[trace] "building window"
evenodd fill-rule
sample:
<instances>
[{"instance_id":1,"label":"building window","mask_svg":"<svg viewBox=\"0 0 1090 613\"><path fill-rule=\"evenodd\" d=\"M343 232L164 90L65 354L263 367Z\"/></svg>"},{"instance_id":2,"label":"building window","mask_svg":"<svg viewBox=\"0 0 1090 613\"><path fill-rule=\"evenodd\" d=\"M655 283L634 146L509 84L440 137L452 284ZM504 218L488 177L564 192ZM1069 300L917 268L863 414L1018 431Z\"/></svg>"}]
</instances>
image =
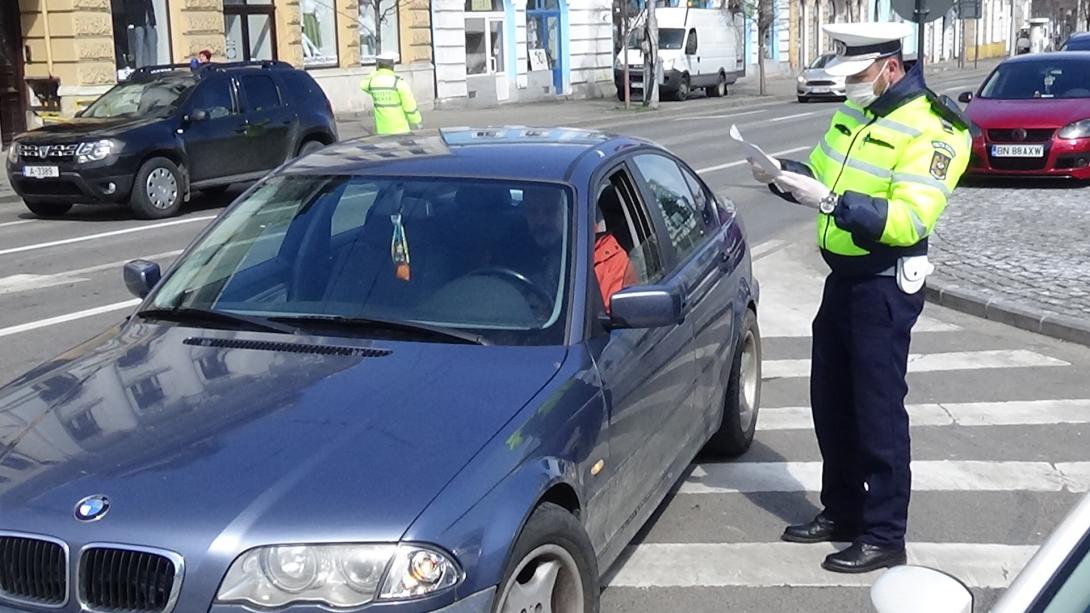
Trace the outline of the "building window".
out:
<instances>
[{"instance_id":1,"label":"building window","mask_svg":"<svg viewBox=\"0 0 1090 613\"><path fill-rule=\"evenodd\" d=\"M470 12L504 12L504 0L465 0L465 11Z\"/></svg>"},{"instance_id":2,"label":"building window","mask_svg":"<svg viewBox=\"0 0 1090 613\"><path fill-rule=\"evenodd\" d=\"M224 8L226 43L225 55L229 61L273 60L277 59L276 40L276 28L272 0L224 0Z\"/></svg>"},{"instance_id":3,"label":"building window","mask_svg":"<svg viewBox=\"0 0 1090 613\"><path fill-rule=\"evenodd\" d=\"M338 64L337 47L336 9L333 5L335 0L300 0L300 7L302 18L302 40L304 63L306 67L336 66Z\"/></svg>"},{"instance_id":4,"label":"building window","mask_svg":"<svg viewBox=\"0 0 1090 613\"><path fill-rule=\"evenodd\" d=\"M374 63L376 56L381 53L395 53L400 57L399 39L398 0L360 0L359 7L359 26L361 63L366 64Z\"/></svg>"},{"instance_id":5,"label":"building window","mask_svg":"<svg viewBox=\"0 0 1090 613\"><path fill-rule=\"evenodd\" d=\"M165 394L157 375L150 375L129 386L129 390L136 404L141 410L145 410L157 404L165 399Z\"/></svg>"},{"instance_id":6,"label":"building window","mask_svg":"<svg viewBox=\"0 0 1090 613\"><path fill-rule=\"evenodd\" d=\"M167 64L171 63L169 27L169 13L167 7L167 0L111 0L111 8L113 24L116 65L119 80L127 77L134 69L146 66Z\"/></svg>"}]
</instances>

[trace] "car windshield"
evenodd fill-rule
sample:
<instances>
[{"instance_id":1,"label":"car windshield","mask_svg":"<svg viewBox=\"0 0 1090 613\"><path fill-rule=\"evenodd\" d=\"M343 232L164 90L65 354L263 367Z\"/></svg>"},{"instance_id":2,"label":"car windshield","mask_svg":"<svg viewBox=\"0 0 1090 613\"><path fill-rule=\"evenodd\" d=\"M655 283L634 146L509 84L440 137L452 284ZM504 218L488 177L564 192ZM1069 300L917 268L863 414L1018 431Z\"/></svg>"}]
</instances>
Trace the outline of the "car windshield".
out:
<instances>
[{"instance_id":1,"label":"car windshield","mask_svg":"<svg viewBox=\"0 0 1090 613\"><path fill-rule=\"evenodd\" d=\"M1063 51L1086 51L1090 50L1090 36L1086 36L1082 37L1074 38L1067 41L1062 48Z\"/></svg>"},{"instance_id":2,"label":"car windshield","mask_svg":"<svg viewBox=\"0 0 1090 613\"><path fill-rule=\"evenodd\" d=\"M570 260L571 201L565 188L551 184L499 181L287 174L274 176L254 188L222 217L161 285L154 296L151 309L201 309L286 321L323 320L397 322L474 333L491 344L520 345L561 344L565 333L567 272ZM361 327L345 325L344 334L361 334Z\"/></svg>"},{"instance_id":3,"label":"car windshield","mask_svg":"<svg viewBox=\"0 0 1090 613\"><path fill-rule=\"evenodd\" d=\"M148 114L157 115L168 113L176 108L194 83L189 77L176 79L163 79L144 82L123 82L112 88L95 101L82 113L81 117L106 118Z\"/></svg>"},{"instance_id":4,"label":"car windshield","mask_svg":"<svg viewBox=\"0 0 1090 613\"><path fill-rule=\"evenodd\" d=\"M817 69L824 68L828 63L836 55L832 54L825 54L817 58L810 64L809 69Z\"/></svg>"},{"instance_id":5,"label":"car windshield","mask_svg":"<svg viewBox=\"0 0 1090 613\"><path fill-rule=\"evenodd\" d=\"M1044 98L1090 98L1090 63L1075 61L1051 60L1049 61L1013 62L999 66L985 83L980 94L981 98L1008 100Z\"/></svg>"},{"instance_id":6,"label":"car windshield","mask_svg":"<svg viewBox=\"0 0 1090 613\"><path fill-rule=\"evenodd\" d=\"M666 50L678 50L682 48L684 42L685 32L683 29L675 28L659 28L659 48ZM629 49L640 49L643 38L644 30L640 27L631 32L629 39Z\"/></svg>"}]
</instances>

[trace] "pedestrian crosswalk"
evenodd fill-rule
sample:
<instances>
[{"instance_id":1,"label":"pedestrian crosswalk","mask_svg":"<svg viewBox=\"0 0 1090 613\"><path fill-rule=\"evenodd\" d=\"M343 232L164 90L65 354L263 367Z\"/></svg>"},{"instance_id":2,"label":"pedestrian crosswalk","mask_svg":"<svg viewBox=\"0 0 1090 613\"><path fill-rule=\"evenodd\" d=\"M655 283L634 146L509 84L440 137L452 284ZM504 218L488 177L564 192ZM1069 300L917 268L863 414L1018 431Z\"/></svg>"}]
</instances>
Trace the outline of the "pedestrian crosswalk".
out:
<instances>
[{"instance_id":1,"label":"pedestrian crosswalk","mask_svg":"<svg viewBox=\"0 0 1090 613\"><path fill-rule=\"evenodd\" d=\"M977 611L984 611L1003 592L1070 507L1090 489L1090 446L1090 389L1084 385L1090 352L928 305L914 330L908 403L914 447L913 496L908 535L910 563L932 566L957 576L977 594ZM607 577L602 611L660 610L658 603L642 610L635 602L664 603L686 589L686 611L733 611L728 601L741 593L763 613L829 610L859 610L867 589L880 574L840 575L821 570L820 562L836 545L797 545L778 540L784 524L808 519L820 509L821 462L814 438L806 383L809 373L810 324L819 303L825 269L815 251L801 240L761 250L754 269L762 288L759 321L764 342L764 399L753 450L733 462L698 461ZM800 588L809 598L822 595L800 606Z\"/></svg>"}]
</instances>

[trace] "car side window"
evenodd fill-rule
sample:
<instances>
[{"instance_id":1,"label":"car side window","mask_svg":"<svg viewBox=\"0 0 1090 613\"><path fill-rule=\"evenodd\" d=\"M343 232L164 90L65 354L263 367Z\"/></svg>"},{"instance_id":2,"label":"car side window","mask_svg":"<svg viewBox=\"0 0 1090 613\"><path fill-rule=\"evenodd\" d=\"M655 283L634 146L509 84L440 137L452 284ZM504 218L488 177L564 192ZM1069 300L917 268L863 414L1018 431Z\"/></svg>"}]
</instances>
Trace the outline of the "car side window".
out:
<instances>
[{"instance_id":1,"label":"car side window","mask_svg":"<svg viewBox=\"0 0 1090 613\"><path fill-rule=\"evenodd\" d=\"M1060 577L1058 586L1046 588L1046 593L1052 592L1051 597L1042 598L1042 602L1031 609L1032 613L1084 613L1090 610L1090 534L1083 536L1083 542L1077 547L1065 565L1061 573L1066 572L1066 577ZM1046 607L1039 606L1046 603Z\"/></svg>"},{"instance_id":2,"label":"car side window","mask_svg":"<svg viewBox=\"0 0 1090 613\"><path fill-rule=\"evenodd\" d=\"M598 222L627 256L628 261L622 286L653 284L664 278L663 259L659 242L649 215L641 201L634 181L625 168L615 170L599 187L596 201Z\"/></svg>"},{"instance_id":3,"label":"car side window","mask_svg":"<svg viewBox=\"0 0 1090 613\"><path fill-rule=\"evenodd\" d=\"M273 79L265 75L247 75L242 77L240 81L245 92L248 110L253 112L281 107L281 100L279 92Z\"/></svg>"},{"instance_id":4,"label":"car side window","mask_svg":"<svg viewBox=\"0 0 1090 613\"><path fill-rule=\"evenodd\" d=\"M208 113L210 119L216 119L229 116L237 112L231 90L231 83L229 79L215 79L201 84L194 93L191 103L192 111L202 110Z\"/></svg>"},{"instance_id":5,"label":"car side window","mask_svg":"<svg viewBox=\"0 0 1090 613\"><path fill-rule=\"evenodd\" d=\"M682 172L693 196L695 209L701 215L701 221L704 225L707 231L711 231L720 224L717 216L715 198L699 179L686 168L682 167Z\"/></svg>"},{"instance_id":6,"label":"car side window","mask_svg":"<svg viewBox=\"0 0 1090 613\"><path fill-rule=\"evenodd\" d=\"M696 209L693 196L679 166L673 160L657 154L644 154L635 156L634 160L663 217L668 234L668 238L676 251L679 262L684 260L698 247L706 233L702 217Z\"/></svg>"}]
</instances>

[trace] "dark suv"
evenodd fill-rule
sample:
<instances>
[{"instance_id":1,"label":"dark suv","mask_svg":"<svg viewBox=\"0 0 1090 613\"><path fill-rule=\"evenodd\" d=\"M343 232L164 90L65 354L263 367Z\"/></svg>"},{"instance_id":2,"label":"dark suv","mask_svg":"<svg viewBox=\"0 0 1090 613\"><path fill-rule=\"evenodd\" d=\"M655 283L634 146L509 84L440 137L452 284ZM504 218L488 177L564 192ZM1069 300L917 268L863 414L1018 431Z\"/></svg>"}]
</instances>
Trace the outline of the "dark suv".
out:
<instances>
[{"instance_id":1,"label":"dark suv","mask_svg":"<svg viewBox=\"0 0 1090 613\"><path fill-rule=\"evenodd\" d=\"M222 191L232 183L258 179L287 160L337 141L337 133L330 102L311 76L283 62L178 65L143 67L100 97L70 121L21 134L9 149L7 168L12 185L31 211L41 216L62 216L76 203L127 203L139 218L162 218L176 214L193 190Z\"/></svg>"}]
</instances>

